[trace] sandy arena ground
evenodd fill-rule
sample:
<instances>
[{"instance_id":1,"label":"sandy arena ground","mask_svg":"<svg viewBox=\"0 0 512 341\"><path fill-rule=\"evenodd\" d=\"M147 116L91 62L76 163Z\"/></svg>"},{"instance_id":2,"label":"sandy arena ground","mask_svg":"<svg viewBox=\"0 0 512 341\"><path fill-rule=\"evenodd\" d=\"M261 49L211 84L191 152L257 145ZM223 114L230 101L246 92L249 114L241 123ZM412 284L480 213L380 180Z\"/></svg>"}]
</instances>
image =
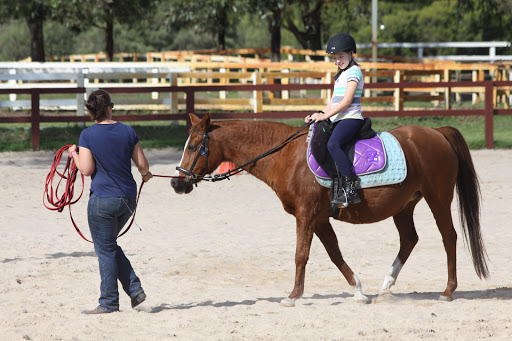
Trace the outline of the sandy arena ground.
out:
<instances>
[{"instance_id":1,"label":"sandy arena ground","mask_svg":"<svg viewBox=\"0 0 512 341\"><path fill-rule=\"evenodd\" d=\"M99 294L99 277L97 260L92 245L81 239L72 226L67 209L62 213L46 210L42 202L45 179L54 153L43 152L0 153L1 194L0 239L0 340L372 340L472 340L481 339L512 340L512 229L510 172L512 168L512 150L481 150L472 153L481 182L483 200L481 221L485 243L490 259L490 280L480 280L475 274L468 251L459 237L458 247L458 288L451 303L437 301L446 284L447 274L445 253L433 218L424 200L416 208L415 219L420 240L393 288L394 297L386 300L378 299L378 292L398 250L398 237L392 219L370 225L352 225L337 221L333 222L345 259L362 282L364 293L372 300L371 304L356 304L350 287L331 262L318 239L314 239L307 269L305 293L294 308L281 307L279 301L290 293L294 282L295 223L293 217L284 212L278 199L268 186L248 174L234 177L231 181L200 184L191 194L179 196L170 188L168 179L154 178L143 189L135 226L119 240L141 280L149 298L134 311L126 294L121 293L121 312L97 316L80 315L81 310L96 308ZM171 175L182 154L174 149L146 151L154 174ZM86 216L87 195L72 207L74 217L84 234L89 237ZM457 209L454 202L453 211L460 238ZM86 192L91 181L86 177Z\"/></svg>"}]
</instances>

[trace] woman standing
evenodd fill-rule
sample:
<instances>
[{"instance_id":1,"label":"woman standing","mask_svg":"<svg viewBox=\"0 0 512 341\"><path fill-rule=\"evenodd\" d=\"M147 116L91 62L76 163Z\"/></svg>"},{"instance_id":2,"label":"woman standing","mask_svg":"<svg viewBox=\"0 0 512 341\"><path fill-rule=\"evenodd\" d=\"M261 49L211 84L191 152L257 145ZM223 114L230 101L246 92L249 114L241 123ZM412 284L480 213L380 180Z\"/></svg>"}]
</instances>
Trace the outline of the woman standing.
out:
<instances>
[{"instance_id":1,"label":"woman standing","mask_svg":"<svg viewBox=\"0 0 512 341\"><path fill-rule=\"evenodd\" d=\"M140 281L123 251L117 243L117 237L122 228L132 215L136 205L137 186L131 172L131 160L135 163L145 182L150 180L153 176L149 170L149 165L135 132L130 126L112 120L112 110L114 106L108 93L103 90L98 90L91 93L87 101L86 106L92 118L97 123L81 131L79 142L79 149L74 145L67 150L81 173L92 178L88 208L88 222L98 259L101 280L99 305L96 309L82 311L86 314L99 314L119 311L119 303L118 280L122 283L123 290L131 297L132 308L143 302L146 297Z\"/></svg>"},{"instance_id":2,"label":"woman standing","mask_svg":"<svg viewBox=\"0 0 512 341\"><path fill-rule=\"evenodd\" d=\"M359 203L360 199L357 190L357 180L352 163L343 149L344 145L352 140L354 136L361 128L364 122L361 110L361 97L364 85L364 80L360 67L354 59L356 51L356 43L352 36L345 33L341 33L332 37L328 43L326 51L331 57L339 71L336 75L334 89L332 97L323 110L313 113L305 118L306 122L318 122L329 118L335 125L327 146L335 162L343 182L344 195L336 195L331 203L342 205Z\"/></svg>"}]
</instances>

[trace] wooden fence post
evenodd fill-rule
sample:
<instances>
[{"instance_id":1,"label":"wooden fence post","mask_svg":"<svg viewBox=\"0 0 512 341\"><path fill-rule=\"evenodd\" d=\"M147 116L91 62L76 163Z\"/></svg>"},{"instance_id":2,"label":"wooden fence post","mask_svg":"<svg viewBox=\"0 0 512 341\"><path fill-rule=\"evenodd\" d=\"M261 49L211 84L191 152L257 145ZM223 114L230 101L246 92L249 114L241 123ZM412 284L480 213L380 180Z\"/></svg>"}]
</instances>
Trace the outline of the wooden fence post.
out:
<instances>
[{"instance_id":1,"label":"wooden fence post","mask_svg":"<svg viewBox=\"0 0 512 341\"><path fill-rule=\"evenodd\" d=\"M159 93L157 92L152 92L151 94L151 98L155 100L157 100L159 97ZM152 78L151 81L151 83L155 85L155 86L158 85L159 81L159 79L157 78ZM156 69L152 69L151 72L155 74L158 73L158 69L154 68Z\"/></svg>"},{"instance_id":2,"label":"wooden fence post","mask_svg":"<svg viewBox=\"0 0 512 341\"><path fill-rule=\"evenodd\" d=\"M255 113L262 112L263 110L263 95L262 91L254 90L253 91L253 100L252 98L253 104L253 112ZM259 85L263 82L262 81L260 73L256 72L254 72L252 76L253 84L254 85Z\"/></svg>"},{"instance_id":3,"label":"wooden fence post","mask_svg":"<svg viewBox=\"0 0 512 341\"><path fill-rule=\"evenodd\" d=\"M452 94L451 87L446 87L444 92L445 102L445 109L447 110L451 109L452 105L451 104L451 98ZM450 70L446 68L444 70L443 81L446 82L450 82Z\"/></svg>"},{"instance_id":4,"label":"wooden fence post","mask_svg":"<svg viewBox=\"0 0 512 341\"><path fill-rule=\"evenodd\" d=\"M282 99L288 100L289 98L289 91L287 90L283 90L282 93ZM288 78L282 78L282 84L286 85L289 84L289 80L291 80L287 77ZM284 73L288 73L291 71L288 69L283 69L282 72Z\"/></svg>"},{"instance_id":5,"label":"wooden fence post","mask_svg":"<svg viewBox=\"0 0 512 341\"><path fill-rule=\"evenodd\" d=\"M8 80L8 84L12 84L12 87L15 88L16 86L17 81L14 79L10 79L12 80ZM17 97L17 95L15 94L9 94L9 100L12 101L16 101ZM16 69L9 69L9 74L11 75L15 75L16 73Z\"/></svg>"},{"instance_id":6,"label":"wooden fence post","mask_svg":"<svg viewBox=\"0 0 512 341\"><path fill-rule=\"evenodd\" d=\"M39 150L40 146L40 94L39 89L31 89L31 131L32 149L35 151Z\"/></svg>"},{"instance_id":7,"label":"wooden fence post","mask_svg":"<svg viewBox=\"0 0 512 341\"><path fill-rule=\"evenodd\" d=\"M179 110L178 105L178 92L171 92L170 95L170 112L171 114L176 113L178 113ZM178 85L177 81L178 77L177 73L173 72L168 75L171 88L172 87L177 87Z\"/></svg>"},{"instance_id":8,"label":"wooden fence post","mask_svg":"<svg viewBox=\"0 0 512 341\"><path fill-rule=\"evenodd\" d=\"M85 116L85 104L84 93L77 93L76 95L77 111L77 116ZM84 69L81 69L77 71L77 80L76 78L78 88L85 88L84 71ZM85 126L85 122L78 122L78 126L82 128L86 127Z\"/></svg>"},{"instance_id":9,"label":"wooden fence post","mask_svg":"<svg viewBox=\"0 0 512 341\"><path fill-rule=\"evenodd\" d=\"M195 93L193 89L189 87L185 90L186 96L186 114L195 113L194 104L195 98L194 100L195 94ZM191 127L191 123L190 118L187 118L187 122L186 129L187 133L188 133Z\"/></svg>"},{"instance_id":10,"label":"wooden fence post","mask_svg":"<svg viewBox=\"0 0 512 341\"><path fill-rule=\"evenodd\" d=\"M439 82L441 81L441 78L439 74L435 74L434 77L434 82L438 83ZM432 100L434 108L435 107L438 107L440 103L440 101L438 100L434 100L433 102ZM437 89L433 89L433 91L431 91L431 95L434 96L436 96L440 94L435 90Z\"/></svg>"},{"instance_id":11,"label":"wooden fence post","mask_svg":"<svg viewBox=\"0 0 512 341\"><path fill-rule=\"evenodd\" d=\"M394 98L395 110L398 111L402 111L404 106L404 88L396 88L394 94ZM400 70L396 70L395 72L394 81L396 83L403 83L403 79L404 79L403 75Z\"/></svg>"},{"instance_id":12,"label":"wooden fence post","mask_svg":"<svg viewBox=\"0 0 512 341\"><path fill-rule=\"evenodd\" d=\"M484 112L485 122L485 131L486 147L491 150L494 146L493 141L493 126L494 104L494 98L495 100L494 91L495 87L493 81L488 81L485 85L485 108Z\"/></svg>"},{"instance_id":13,"label":"wooden fence post","mask_svg":"<svg viewBox=\"0 0 512 341\"><path fill-rule=\"evenodd\" d=\"M226 98L226 91L219 91L219 98L225 100ZM221 77L219 81L219 82L221 85L225 85L226 83L226 79L225 77ZM226 73L226 68L220 68L220 73Z\"/></svg>"}]
</instances>

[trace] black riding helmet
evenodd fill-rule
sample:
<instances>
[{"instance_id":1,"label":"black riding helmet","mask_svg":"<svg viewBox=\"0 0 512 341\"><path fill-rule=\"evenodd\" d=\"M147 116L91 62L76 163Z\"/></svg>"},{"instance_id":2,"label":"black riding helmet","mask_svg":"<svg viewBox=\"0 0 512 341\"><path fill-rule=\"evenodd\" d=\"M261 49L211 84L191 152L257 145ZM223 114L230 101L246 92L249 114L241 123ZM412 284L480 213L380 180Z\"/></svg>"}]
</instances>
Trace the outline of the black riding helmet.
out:
<instances>
[{"instance_id":1,"label":"black riding helmet","mask_svg":"<svg viewBox=\"0 0 512 341\"><path fill-rule=\"evenodd\" d=\"M346 33L339 33L332 37L327 44L326 53L330 54L335 53L346 51L354 51L354 53L357 53L356 48L356 43L353 37Z\"/></svg>"}]
</instances>

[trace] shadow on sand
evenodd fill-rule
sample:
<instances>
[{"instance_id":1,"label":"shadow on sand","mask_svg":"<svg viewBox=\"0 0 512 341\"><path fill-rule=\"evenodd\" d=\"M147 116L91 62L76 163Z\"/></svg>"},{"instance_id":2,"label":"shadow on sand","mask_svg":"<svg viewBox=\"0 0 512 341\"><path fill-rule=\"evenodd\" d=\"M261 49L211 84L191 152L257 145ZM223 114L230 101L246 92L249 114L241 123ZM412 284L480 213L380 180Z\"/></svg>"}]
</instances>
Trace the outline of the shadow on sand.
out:
<instances>
[{"instance_id":1,"label":"shadow on sand","mask_svg":"<svg viewBox=\"0 0 512 341\"><path fill-rule=\"evenodd\" d=\"M279 304L283 297L270 297L266 298L259 298L252 300L216 302L210 301L173 305L163 303L150 309L148 313L157 313L168 310L175 310L192 309L198 307L217 307L250 306L262 301L265 301ZM391 294L382 296L376 295L367 295L372 304L385 303L393 303L401 301L437 301L440 294L439 292L414 292L410 293ZM469 300L491 300L495 299L502 300L512 300L512 288L496 288L480 291L457 291L454 295L454 300L462 299ZM344 300L352 300L354 295L347 293L333 295L320 295L316 294L312 296L302 298L297 302L304 301L303 305L313 305L315 300L336 299L331 305L337 305L342 304Z\"/></svg>"}]
</instances>

